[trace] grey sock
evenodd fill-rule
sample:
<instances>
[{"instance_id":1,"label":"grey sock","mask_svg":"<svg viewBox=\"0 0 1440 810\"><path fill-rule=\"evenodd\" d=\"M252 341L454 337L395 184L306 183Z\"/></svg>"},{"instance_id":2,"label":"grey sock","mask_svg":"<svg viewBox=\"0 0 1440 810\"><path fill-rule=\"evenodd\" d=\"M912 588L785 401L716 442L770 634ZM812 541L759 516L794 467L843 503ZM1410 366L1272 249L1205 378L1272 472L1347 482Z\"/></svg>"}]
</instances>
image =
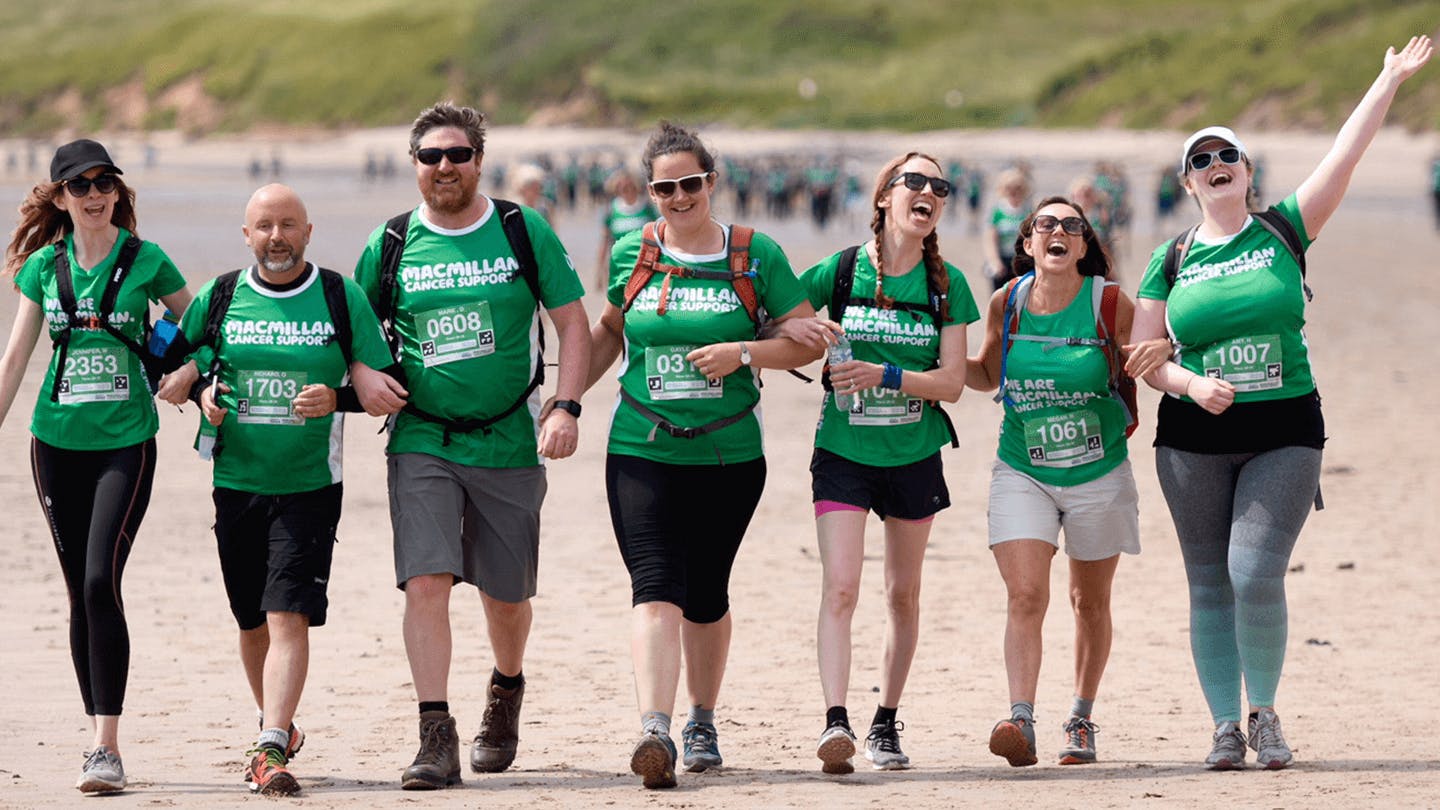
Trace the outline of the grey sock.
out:
<instances>
[{"instance_id":1,"label":"grey sock","mask_svg":"<svg viewBox=\"0 0 1440 810\"><path fill-rule=\"evenodd\" d=\"M1093 710L1094 699L1087 699L1077 696L1073 696L1071 714L1078 717L1089 718Z\"/></svg>"},{"instance_id":2,"label":"grey sock","mask_svg":"<svg viewBox=\"0 0 1440 810\"><path fill-rule=\"evenodd\" d=\"M653 711L642 714L642 731L646 733L654 733L664 736L669 736L671 720L670 715L662 712Z\"/></svg>"},{"instance_id":3,"label":"grey sock","mask_svg":"<svg viewBox=\"0 0 1440 810\"><path fill-rule=\"evenodd\" d=\"M286 750L289 743L289 735L288 730L279 728L270 728L262 730L258 738L257 747L271 747L282 752Z\"/></svg>"},{"instance_id":4,"label":"grey sock","mask_svg":"<svg viewBox=\"0 0 1440 810\"><path fill-rule=\"evenodd\" d=\"M1011 709L1011 717L1014 719L1023 719L1032 725L1034 724L1034 711L1032 702L1013 702Z\"/></svg>"},{"instance_id":5,"label":"grey sock","mask_svg":"<svg viewBox=\"0 0 1440 810\"><path fill-rule=\"evenodd\" d=\"M714 709L705 709L698 705L693 705L690 709L688 719L692 722L699 724L703 724L714 725Z\"/></svg>"}]
</instances>

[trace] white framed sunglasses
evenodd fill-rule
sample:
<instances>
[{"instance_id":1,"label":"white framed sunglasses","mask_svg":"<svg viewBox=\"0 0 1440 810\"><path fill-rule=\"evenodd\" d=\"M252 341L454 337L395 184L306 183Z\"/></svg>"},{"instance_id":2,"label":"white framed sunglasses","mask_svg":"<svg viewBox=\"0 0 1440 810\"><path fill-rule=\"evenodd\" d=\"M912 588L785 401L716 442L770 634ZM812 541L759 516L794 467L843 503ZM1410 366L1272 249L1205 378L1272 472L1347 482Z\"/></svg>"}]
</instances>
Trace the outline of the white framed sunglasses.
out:
<instances>
[{"instance_id":1,"label":"white framed sunglasses","mask_svg":"<svg viewBox=\"0 0 1440 810\"><path fill-rule=\"evenodd\" d=\"M1188 164L1193 171L1200 171L1206 169L1216 160L1225 165L1233 165L1241 162L1241 151L1235 147L1226 147L1218 150L1203 152L1197 152L1190 155L1188 159Z\"/></svg>"},{"instance_id":2,"label":"white framed sunglasses","mask_svg":"<svg viewBox=\"0 0 1440 810\"><path fill-rule=\"evenodd\" d=\"M668 197L673 196L678 188L688 194L696 194L703 188L706 180L712 176L713 172L703 172L672 179L652 180L647 186L661 197Z\"/></svg>"}]
</instances>

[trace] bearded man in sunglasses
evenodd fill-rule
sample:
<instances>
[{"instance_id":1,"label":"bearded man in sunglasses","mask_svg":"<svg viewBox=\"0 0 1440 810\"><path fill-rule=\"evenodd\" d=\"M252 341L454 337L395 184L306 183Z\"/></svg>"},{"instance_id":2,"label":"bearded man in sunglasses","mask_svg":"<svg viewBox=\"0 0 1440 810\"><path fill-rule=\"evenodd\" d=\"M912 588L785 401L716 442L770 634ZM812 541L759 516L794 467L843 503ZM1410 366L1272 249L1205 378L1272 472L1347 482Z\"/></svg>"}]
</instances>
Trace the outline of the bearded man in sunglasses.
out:
<instances>
[{"instance_id":1,"label":"bearded man in sunglasses","mask_svg":"<svg viewBox=\"0 0 1440 810\"><path fill-rule=\"evenodd\" d=\"M487 687L487 707L472 746L470 764L474 772L503 772L515 759L523 685L522 662L532 617L530 599L536 592L540 508L547 486L541 458L563 459L576 451L581 396L590 353L588 322L580 299L585 292L567 252L540 213L477 193L485 142L482 114L444 101L422 112L412 126L409 147L423 204L374 230L354 274L388 330L403 379L364 371L354 382L362 403L371 414L392 414L387 455L397 584L405 593L404 639L419 703L421 748L401 778L404 789L437 789L460 783L458 736L447 693L451 643L449 604L451 586L463 580L479 588L496 663ZM559 336L559 367L555 401L543 410L538 386L543 377L543 332L536 310L546 310Z\"/></svg>"}]
</instances>

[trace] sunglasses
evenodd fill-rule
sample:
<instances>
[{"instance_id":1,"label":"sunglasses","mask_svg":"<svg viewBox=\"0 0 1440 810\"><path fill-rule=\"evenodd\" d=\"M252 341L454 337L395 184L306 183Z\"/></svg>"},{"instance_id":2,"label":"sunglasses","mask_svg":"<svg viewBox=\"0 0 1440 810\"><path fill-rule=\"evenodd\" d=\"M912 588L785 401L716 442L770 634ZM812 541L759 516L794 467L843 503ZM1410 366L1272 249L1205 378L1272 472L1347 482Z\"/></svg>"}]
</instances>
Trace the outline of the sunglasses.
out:
<instances>
[{"instance_id":1,"label":"sunglasses","mask_svg":"<svg viewBox=\"0 0 1440 810\"><path fill-rule=\"evenodd\" d=\"M887 188L903 183L907 189L914 191L921 191L928 182L935 197L942 198L948 196L951 190L951 183L944 178L927 176L917 172L905 172L894 178L888 183Z\"/></svg>"},{"instance_id":2,"label":"sunglasses","mask_svg":"<svg viewBox=\"0 0 1440 810\"><path fill-rule=\"evenodd\" d=\"M1189 165L1192 170L1199 171L1208 168L1216 158L1224 165L1233 165L1239 163L1241 159L1241 151L1235 147L1228 147L1213 151L1193 153L1188 159Z\"/></svg>"},{"instance_id":3,"label":"sunglasses","mask_svg":"<svg viewBox=\"0 0 1440 810\"><path fill-rule=\"evenodd\" d=\"M1040 215L1035 218L1033 224L1034 231L1040 233L1052 233L1058 228L1063 229L1065 233L1072 235L1084 235L1086 227L1084 220L1079 217L1072 216L1060 218L1050 215Z\"/></svg>"},{"instance_id":4,"label":"sunglasses","mask_svg":"<svg viewBox=\"0 0 1440 810\"><path fill-rule=\"evenodd\" d=\"M100 194L108 194L115 191L120 183L118 177L112 174L101 174L94 178L78 177L64 182L64 186L70 195L78 198L85 197L90 191L93 186Z\"/></svg>"},{"instance_id":5,"label":"sunglasses","mask_svg":"<svg viewBox=\"0 0 1440 810\"><path fill-rule=\"evenodd\" d=\"M435 165L441 162L442 157L448 159L452 165L459 165L471 162L476 155L476 151L473 147L465 146L457 146L443 149L435 147L417 149L414 154L416 161L426 165Z\"/></svg>"},{"instance_id":6,"label":"sunglasses","mask_svg":"<svg viewBox=\"0 0 1440 810\"><path fill-rule=\"evenodd\" d=\"M649 188L662 197L669 197L675 194L677 187L687 194L696 194L702 189L707 179L711 176L712 172L704 172L673 179L654 180L649 183Z\"/></svg>"}]
</instances>

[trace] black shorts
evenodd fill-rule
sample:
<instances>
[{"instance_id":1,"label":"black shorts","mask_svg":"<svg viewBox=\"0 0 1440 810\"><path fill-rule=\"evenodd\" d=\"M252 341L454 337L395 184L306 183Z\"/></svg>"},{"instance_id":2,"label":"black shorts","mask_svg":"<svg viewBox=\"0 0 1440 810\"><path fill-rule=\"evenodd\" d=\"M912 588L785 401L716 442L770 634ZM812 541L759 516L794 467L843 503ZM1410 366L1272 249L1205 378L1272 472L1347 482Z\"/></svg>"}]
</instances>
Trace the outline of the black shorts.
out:
<instances>
[{"instance_id":1,"label":"black shorts","mask_svg":"<svg viewBox=\"0 0 1440 810\"><path fill-rule=\"evenodd\" d=\"M738 549L758 503L766 477L765 459L722 465L676 465L610 453L606 466L606 486L614 532L632 583L632 605L663 601L680 607L686 620L705 625L722 619L729 610L728 581Z\"/></svg>"},{"instance_id":2,"label":"black shorts","mask_svg":"<svg viewBox=\"0 0 1440 810\"><path fill-rule=\"evenodd\" d=\"M312 627L325 624L328 602L327 589L342 499L342 485L337 483L315 491L281 495L262 495L216 487L212 496L217 510L215 529L223 578L233 615L242 630L256 629L264 624L266 611L294 612L308 616Z\"/></svg>"},{"instance_id":3,"label":"black shorts","mask_svg":"<svg viewBox=\"0 0 1440 810\"><path fill-rule=\"evenodd\" d=\"M905 520L918 520L927 518L950 506L950 499L943 473L943 467L939 451L920 461L893 467L883 467L861 464L816 447L810 467L812 478L812 501L834 501L874 511L882 520L890 516Z\"/></svg>"}]
</instances>

